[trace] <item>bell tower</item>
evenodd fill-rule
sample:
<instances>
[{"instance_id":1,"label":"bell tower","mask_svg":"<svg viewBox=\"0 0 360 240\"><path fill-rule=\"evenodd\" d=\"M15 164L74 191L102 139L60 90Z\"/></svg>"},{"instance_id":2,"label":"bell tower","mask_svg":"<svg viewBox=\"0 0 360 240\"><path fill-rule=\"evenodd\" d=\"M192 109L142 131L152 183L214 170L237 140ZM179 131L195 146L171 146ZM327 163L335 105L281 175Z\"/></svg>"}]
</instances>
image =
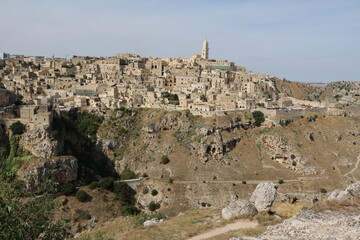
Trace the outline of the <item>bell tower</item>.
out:
<instances>
[{"instance_id":1,"label":"bell tower","mask_svg":"<svg viewBox=\"0 0 360 240\"><path fill-rule=\"evenodd\" d=\"M202 58L207 60L209 55L209 44L206 39L205 41L204 39L202 50Z\"/></svg>"}]
</instances>

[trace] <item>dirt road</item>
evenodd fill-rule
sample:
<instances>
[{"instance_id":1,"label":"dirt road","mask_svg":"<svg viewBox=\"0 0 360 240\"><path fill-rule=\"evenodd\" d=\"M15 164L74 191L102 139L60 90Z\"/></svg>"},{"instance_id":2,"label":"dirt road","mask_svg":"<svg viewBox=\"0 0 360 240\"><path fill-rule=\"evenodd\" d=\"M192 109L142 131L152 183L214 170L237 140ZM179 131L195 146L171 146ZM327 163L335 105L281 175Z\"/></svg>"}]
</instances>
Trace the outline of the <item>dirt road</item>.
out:
<instances>
[{"instance_id":1,"label":"dirt road","mask_svg":"<svg viewBox=\"0 0 360 240\"><path fill-rule=\"evenodd\" d=\"M248 228L253 228L257 226L259 224L258 223L254 221L244 220L240 220L233 223L231 223L222 227L217 228L204 233L200 234L189 239L187 240L199 240L206 239L219 235L226 233L226 232L236 230Z\"/></svg>"}]
</instances>

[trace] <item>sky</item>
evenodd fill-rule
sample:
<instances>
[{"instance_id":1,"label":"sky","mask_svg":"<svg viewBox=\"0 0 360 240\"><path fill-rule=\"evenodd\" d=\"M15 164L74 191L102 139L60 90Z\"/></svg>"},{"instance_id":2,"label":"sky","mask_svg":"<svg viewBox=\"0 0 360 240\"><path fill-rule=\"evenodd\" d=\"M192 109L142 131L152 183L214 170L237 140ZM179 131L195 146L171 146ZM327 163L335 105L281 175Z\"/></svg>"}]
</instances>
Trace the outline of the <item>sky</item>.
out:
<instances>
[{"instance_id":1,"label":"sky","mask_svg":"<svg viewBox=\"0 0 360 240\"><path fill-rule=\"evenodd\" d=\"M66 57L73 55L100 56L114 56L121 52L135 53L145 57L190 57L195 53L201 53L202 43L206 37L210 45L209 59L226 59L238 65L246 67L248 71L267 73L293 81L307 82L360 81L360 0L132 0L30 0L0 0L0 51L15 54Z\"/></svg>"}]
</instances>

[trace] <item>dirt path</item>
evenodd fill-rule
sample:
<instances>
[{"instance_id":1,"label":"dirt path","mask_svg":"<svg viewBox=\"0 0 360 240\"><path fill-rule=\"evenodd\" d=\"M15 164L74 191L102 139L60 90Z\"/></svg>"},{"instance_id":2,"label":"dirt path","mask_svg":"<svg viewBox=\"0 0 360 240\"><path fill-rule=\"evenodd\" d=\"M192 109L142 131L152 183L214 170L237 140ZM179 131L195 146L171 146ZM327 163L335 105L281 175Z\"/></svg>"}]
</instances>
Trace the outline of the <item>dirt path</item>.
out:
<instances>
[{"instance_id":1,"label":"dirt path","mask_svg":"<svg viewBox=\"0 0 360 240\"><path fill-rule=\"evenodd\" d=\"M343 175L346 176L347 176L351 174L359 167L360 161L360 154L357 158L357 161L353 169L345 174ZM354 176L353 178L356 180L357 180Z\"/></svg>"},{"instance_id":2,"label":"dirt path","mask_svg":"<svg viewBox=\"0 0 360 240\"><path fill-rule=\"evenodd\" d=\"M189 239L187 240L199 240L206 239L219 235L226 233L226 232L236 230L248 228L253 228L257 226L258 224L257 222L253 221L243 220L239 220L241 221L234 222L219 228L214 229L210 231L200 234Z\"/></svg>"},{"instance_id":3,"label":"dirt path","mask_svg":"<svg viewBox=\"0 0 360 240\"><path fill-rule=\"evenodd\" d=\"M315 180L324 179L321 177L298 177L294 179L284 179L285 183L290 182L307 181L311 181ZM232 181L228 180L207 180L206 183L222 184L233 183L240 184L244 181L242 180L236 180ZM181 181L175 180L174 183L187 184L196 184L204 182L200 180L179 180ZM273 182L277 182L274 180L245 180L247 184L257 184L268 181Z\"/></svg>"}]
</instances>

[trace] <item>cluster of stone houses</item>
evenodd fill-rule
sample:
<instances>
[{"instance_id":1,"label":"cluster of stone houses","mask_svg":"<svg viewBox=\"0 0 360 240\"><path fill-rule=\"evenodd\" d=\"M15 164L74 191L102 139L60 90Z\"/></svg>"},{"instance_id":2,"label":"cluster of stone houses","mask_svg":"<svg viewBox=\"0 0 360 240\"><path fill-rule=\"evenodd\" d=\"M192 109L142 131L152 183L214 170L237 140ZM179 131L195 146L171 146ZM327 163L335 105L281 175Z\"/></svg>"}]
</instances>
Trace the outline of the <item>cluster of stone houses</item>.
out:
<instances>
[{"instance_id":1,"label":"cluster of stone houses","mask_svg":"<svg viewBox=\"0 0 360 240\"><path fill-rule=\"evenodd\" d=\"M237 66L232 62L225 60L216 60L208 59L209 51L208 42L204 41L202 55L195 54L190 58L158 58L154 57L146 58L133 54L119 54L114 57L103 57L73 56L70 60L63 58L48 58L36 56L9 55L0 62L0 81L4 88L24 97L22 101L29 105L37 106L46 105L54 105L60 108L74 107L104 109L102 108L136 107L174 109L188 109L197 114L205 114L218 111L233 111L254 108L259 105L267 108L288 106L292 101L280 97L276 90L271 76L267 74L247 72L245 67ZM29 117L30 121L38 121L45 117L31 118L33 112L43 111L33 106L34 110L24 109L21 113ZM178 101L170 101L164 96L164 92L177 96Z\"/></svg>"}]
</instances>

